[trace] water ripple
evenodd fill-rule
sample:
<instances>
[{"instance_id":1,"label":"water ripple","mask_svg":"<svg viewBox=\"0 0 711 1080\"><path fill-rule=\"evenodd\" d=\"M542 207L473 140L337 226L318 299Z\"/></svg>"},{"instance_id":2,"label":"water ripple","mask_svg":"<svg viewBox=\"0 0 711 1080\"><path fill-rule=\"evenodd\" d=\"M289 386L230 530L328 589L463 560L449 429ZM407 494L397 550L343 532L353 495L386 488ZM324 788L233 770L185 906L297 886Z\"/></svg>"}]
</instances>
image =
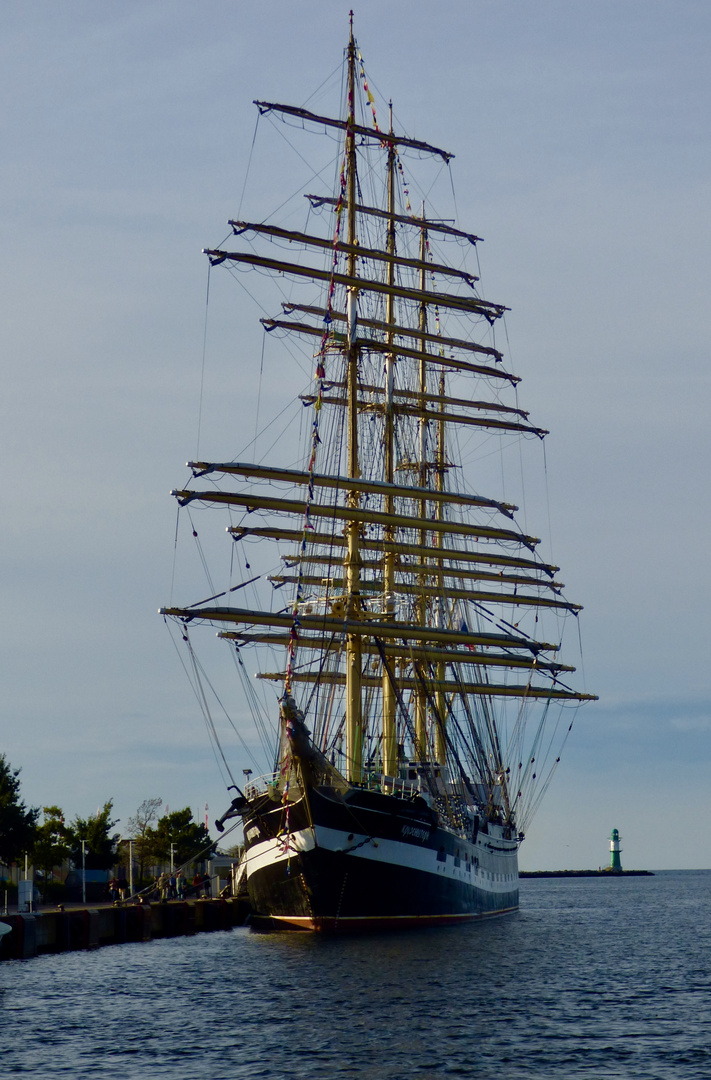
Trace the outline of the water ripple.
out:
<instances>
[{"instance_id":1,"label":"water ripple","mask_svg":"<svg viewBox=\"0 0 711 1080\"><path fill-rule=\"evenodd\" d=\"M478 1080L570 1080L582 1076L605 1080L697 1080L711 1070L711 981L708 962L711 939L711 872L688 872L625 880L524 880L521 915L481 926L335 940L304 936L252 934L248 929L0 964L0 1026L4 1075L94 1078L98 1068L113 1071L124 1080L143 1080L155 1071L168 1080L285 1078L322 1080L439 1080L474 1077Z\"/></svg>"}]
</instances>

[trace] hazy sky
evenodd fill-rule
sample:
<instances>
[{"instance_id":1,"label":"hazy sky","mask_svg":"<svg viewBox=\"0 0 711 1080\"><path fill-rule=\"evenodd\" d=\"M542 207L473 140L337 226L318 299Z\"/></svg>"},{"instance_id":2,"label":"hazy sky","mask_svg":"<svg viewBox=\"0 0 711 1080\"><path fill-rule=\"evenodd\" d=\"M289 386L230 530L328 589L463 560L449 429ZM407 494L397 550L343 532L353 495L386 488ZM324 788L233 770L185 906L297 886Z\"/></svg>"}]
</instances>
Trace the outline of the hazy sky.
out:
<instances>
[{"instance_id":1,"label":"hazy sky","mask_svg":"<svg viewBox=\"0 0 711 1080\"><path fill-rule=\"evenodd\" d=\"M711 7L706 0L457 0L446 2L364 0L355 5L357 35L371 79L411 135L451 149L462 225L487 238L482 248L483 295L509 305L510 367L523 377L520 400L545 429L553 553L570 598L581 603L586 682L601 700L581 711L558 774L521 851L523 868L597 866L607 861L611 827L622 832L623 866L711 867L711 751L709 409ZM207 735L158 609L170 600L176 508L168 492L185 481L184 464L197 448L207 273L202 247L221 242L239 208L255 125L254 98L301 103L341 64L350 4L332 0L62 2L25 2L1 7L2 152L0 174L3 355L2 404L2 702L0 747L21 772L25 800L87 815L111 796L122 824L149 795L216 816L228 803ZM207 351L200 445L223 460L238 448L245 419L241 374L230 368L230 331L217 314ZM252 194L277 207L284 180L277 167L261 177L250 172ZM234 737L227 745L237 774L246 762ZM259 366L259 336L250 363Z\"/></svg>"}]
</instances>

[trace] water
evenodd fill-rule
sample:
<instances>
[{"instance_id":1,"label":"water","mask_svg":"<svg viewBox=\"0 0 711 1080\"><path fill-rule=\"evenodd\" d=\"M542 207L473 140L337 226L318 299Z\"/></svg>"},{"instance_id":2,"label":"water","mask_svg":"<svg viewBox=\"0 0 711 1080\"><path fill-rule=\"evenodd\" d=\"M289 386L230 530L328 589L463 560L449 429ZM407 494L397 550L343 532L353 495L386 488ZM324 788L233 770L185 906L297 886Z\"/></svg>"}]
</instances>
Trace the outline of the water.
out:
<instances>
[{"instance_id":1,"label":"water","mask_svg":"<svg viewBox=\"0 0 711 1080\"><path fill-rule=\"evenodd\" d=\"M654 877L619 880L526 879L521 883L521 914L485 924L416 933L343 939L254 934L247 929L0 964L0 1039L3 1075L95 1077L98 1070L128 1080L157 1076L166 1080L256 1078L354 1078L358 1080L435 1080L464 1077L492 1080L527 1078L633 1078L681 1080L711 1077L711 871L662 873Z\"/></svg>"}]
</instances>

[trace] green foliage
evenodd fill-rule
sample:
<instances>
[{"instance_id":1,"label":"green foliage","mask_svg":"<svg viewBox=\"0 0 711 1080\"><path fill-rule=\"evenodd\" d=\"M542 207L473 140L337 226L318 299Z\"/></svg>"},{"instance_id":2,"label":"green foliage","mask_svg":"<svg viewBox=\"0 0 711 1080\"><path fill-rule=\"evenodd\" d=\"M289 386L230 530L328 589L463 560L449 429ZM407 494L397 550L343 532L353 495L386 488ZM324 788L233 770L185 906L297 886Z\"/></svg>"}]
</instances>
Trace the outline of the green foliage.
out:
<instances>
[{"instance_id":1,"label":"green foliage","mask_svg":"<svg viewBox=\"0 0 711 1080\"><path fill-rule=\"evenodd\" d=\"M110 869L117 860L118 834L111 835L111 831L118 821L110 819L114 801L109 799L95 816L85 819L77 816L72 823L69 832L70 857L78 868L82 863L82 839L86 842L86 860L85 864L87 869L102 870Z\"/></svg>"},{"instance_id":2,"label":"green foliage","mask_svg":"<svg viewBox=\"0 0 711 1080\"><path fill-rule=\"evenodd\" d=\"M218 848L218 854L228 856L238 861L242 857L244 850L244 844L235 844L226 848Z\"/></svg>"},{"instance_id":3,"label":"green foliage","mask_svg":"<svg viewBox=\"0 0 711 1080\"><path fill-rule=\"evenodd\" d=\"M0 878L0 902L4 902L7 893L7 903L14 906L18 901L18 889L17 884L8 879Z\"/></svg>"},{"instance_id":4,"label":"green foliage","mask_svg":"<svg viewBox=\"0 0 711 1080\"><path fill-rule=\"evenodd\" d=\"M57 806L45 806L42 810L44 820L38 828L32 855L34 865L44 871L45 875L50 876L54 867L61 865L70 856L70 829L65 825L63 811Z\"/></svg>"},{"instance_id":5,"label":"green foliage","mask_svg":"<svg viewBox=\"0 0 711 1080\"><path fill-rule=\"evenodd\" d=\"M32 850L36 834L39 809L26 807L19 794L20 784L19 779L20 769L12 769L4 754L0 754L0 862L8 865L21 859L23 854Z\"/></svg>"},{"instance_id":6,"label":"green foliage","mask_svg":"<svg viewBox=\"0 0 711 1080\"><path fill-rule=\"evenodd\" d=\"M171 844L174 844L174 864L176 868L198 857L205 858L216 846L204 825L196 823L189 807L166 815L159 819L155 828L148 831L151 847L151 854L156 862L169 862Z\"/></svg>"}]
</instances>

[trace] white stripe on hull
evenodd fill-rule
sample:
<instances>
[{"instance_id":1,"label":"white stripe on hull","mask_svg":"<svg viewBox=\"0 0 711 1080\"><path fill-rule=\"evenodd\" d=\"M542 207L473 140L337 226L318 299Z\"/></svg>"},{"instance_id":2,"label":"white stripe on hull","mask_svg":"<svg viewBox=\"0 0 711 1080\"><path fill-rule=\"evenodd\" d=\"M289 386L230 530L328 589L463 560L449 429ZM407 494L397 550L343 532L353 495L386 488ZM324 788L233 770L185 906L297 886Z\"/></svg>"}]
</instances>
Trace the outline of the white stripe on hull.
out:
<instances>
[{"instance_id":1,"label":"white stripe on hull","mask_svg":"<svg viewBox=\"0 0 711 1080\"><path fill-rule=\"evenodd\" d=\"M518 887L517 848L513 841L509 851L490 852L485 849L484 843L472 844L462 839L459 867L451 855L441 861L435 849L389 839L375 838L362 834L354 834L320 825L290 834L288 838L273 838L253 845L246 853L246 870L248 878L254 873L266 867L287 861L297 855L312 850L317 846L328 851L346 854L352 858L412 869L452 880L465 882L485 892L498 893L509 891ZM473 863L475 856L479 861L479 867Z\"/></svg>"}]
</instances>

